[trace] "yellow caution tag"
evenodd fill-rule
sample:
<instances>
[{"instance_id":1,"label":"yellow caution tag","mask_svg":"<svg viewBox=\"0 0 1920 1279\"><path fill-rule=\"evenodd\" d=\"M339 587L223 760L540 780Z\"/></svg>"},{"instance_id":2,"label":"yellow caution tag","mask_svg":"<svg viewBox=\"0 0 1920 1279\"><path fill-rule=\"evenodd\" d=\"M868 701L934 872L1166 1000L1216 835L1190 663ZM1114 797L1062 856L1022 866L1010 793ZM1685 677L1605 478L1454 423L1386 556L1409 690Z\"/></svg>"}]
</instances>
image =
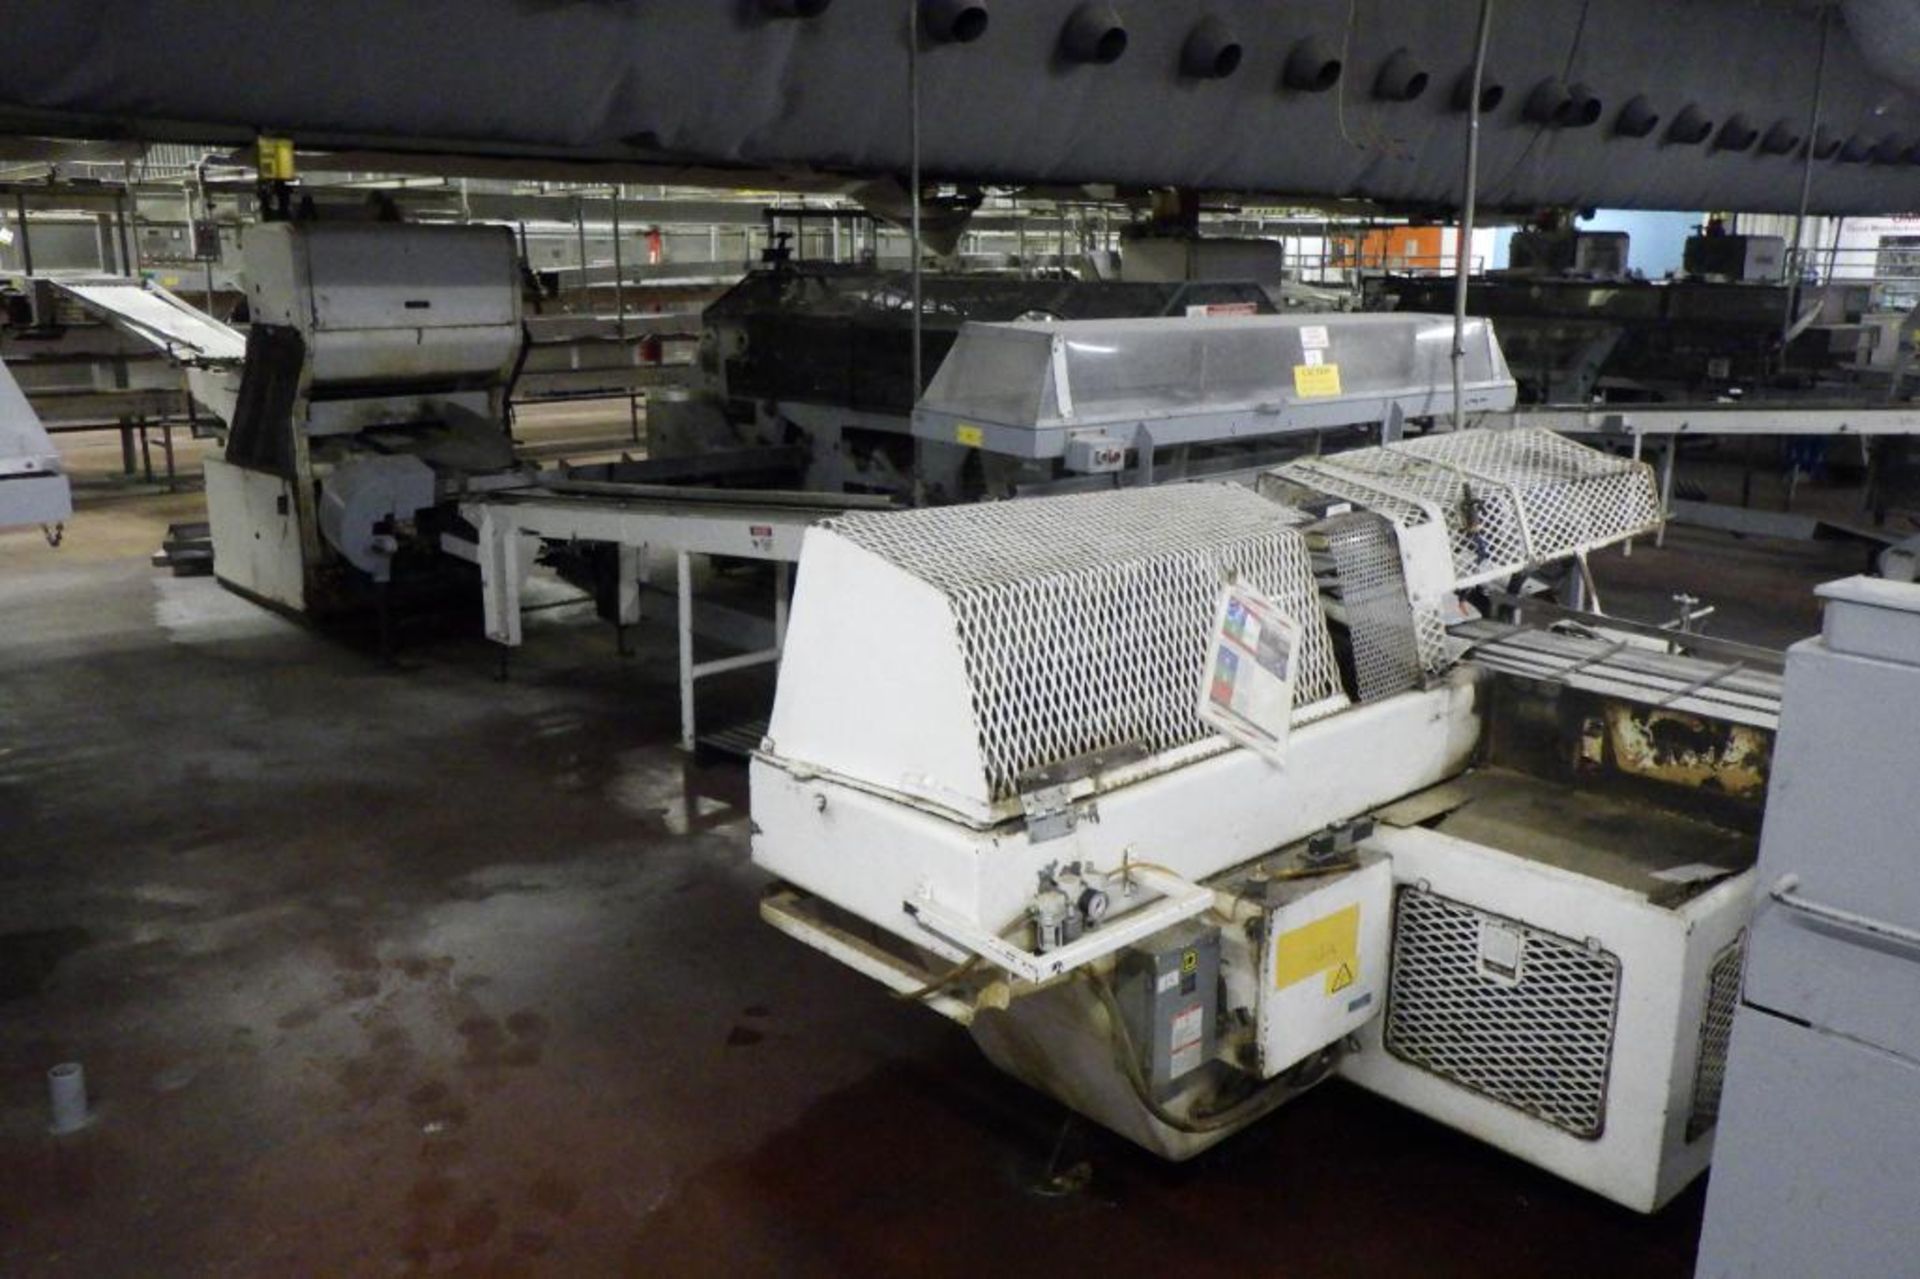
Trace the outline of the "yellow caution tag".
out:
<instances>
[{"instance_id":1,"label":"yellow caution tag","mask_svg":"<svg viewBox=\"0 0 1920 1279\"><path fill-rule=\"evenodd\" d=\"M1275 987L1283 989L1322 973L1326 973L1325 988L1329 996L1356 983L1360 969L1358 951L1360 906L1356 903L1279 936L1275 943Z\"/></svg>"},{"instance_id":2,"label":"yellow caution tag","mask_svg":"<svg viewBox=\"0 0 1920 1279\"><path fill-rule=\"evenodd\" d=\"M1302 364L1294 366L1294 379L1297 394L1302 397L1315 397L1336 396L1342 393L1339 365L1330 363L1316 364Z\"/></svg>"},{"instance_id":3,"label":"yellow caution tag","mask_svg":"<svg viewBox=\"0 0 1920 1279\"><path fill-rule=\"evenodd\" d=\"M292 181L296 176L294 144L291 139L262 135L257 140L258 174L263 181Z\"/></svg>"},{"instance_id":4,"label":"yellow caution tag","mask_svg":"<svg viewBox=\"0 0 1920 1279\"><path fill-rule=\"evenodd\" d=\"M1194 950L1188 950L1182 953L1181 970L1182 974L1195 974L1198 969L1198 952Z\"/></svg>"},{"instance_id":5,"label":"yellow caution tag","mask_svg":"<svg viewBox=\"0 0 1920 1279\"><path fill-rule=\"evenodd\" d=\"M981 447L984 442L984 433L982 428L973 425L961 424L955 428L955 438L957 443L970 447Z\"/></svg>"}]
</instances>

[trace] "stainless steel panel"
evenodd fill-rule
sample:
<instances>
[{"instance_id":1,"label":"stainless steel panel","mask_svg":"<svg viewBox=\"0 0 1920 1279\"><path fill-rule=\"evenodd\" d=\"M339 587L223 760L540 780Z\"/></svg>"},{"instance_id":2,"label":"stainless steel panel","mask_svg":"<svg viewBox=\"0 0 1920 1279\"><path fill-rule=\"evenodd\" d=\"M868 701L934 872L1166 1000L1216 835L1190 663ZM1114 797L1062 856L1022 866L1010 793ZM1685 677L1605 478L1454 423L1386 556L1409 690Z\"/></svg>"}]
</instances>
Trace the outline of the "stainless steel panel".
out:
<instances>
[{"instance_id":1,"label":"stainless steel panel","mask_svg":"<svg viewBox=\"0 0 1920 1279\"><path fill-rule=\"evenodd\" d=\"M1915 1211L1920 1172L1920 1062L1742 1007L1736 1019L1697 1273L1703 1279L1737 1276L1844 1276L1851 1279L1913 1275L1920 1260L1920 1214Z\"/></svg>"}]
</instances>

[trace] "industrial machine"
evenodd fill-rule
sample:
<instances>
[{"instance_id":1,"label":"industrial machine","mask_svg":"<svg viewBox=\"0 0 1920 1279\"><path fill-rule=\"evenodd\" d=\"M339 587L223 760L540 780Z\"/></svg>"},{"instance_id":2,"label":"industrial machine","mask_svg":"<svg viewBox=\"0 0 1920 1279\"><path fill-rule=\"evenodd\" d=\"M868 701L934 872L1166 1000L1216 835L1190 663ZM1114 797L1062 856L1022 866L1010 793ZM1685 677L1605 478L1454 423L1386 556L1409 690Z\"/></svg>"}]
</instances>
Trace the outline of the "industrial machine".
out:
<instances>
[{"instance_id":1,"label":"industrial machine","mask_svg":"<svg viewBox=\"0 0 1920 1279\"><path fill-rule=\"evenodd\" d=\"M1913 868L1913 807L1905 752L1920 705L1920 586L1854 577L1822 587L1824 631L1789 650L1784 710L1758 871L1762 894L1751 926L1743 989L1733 1016L1721 1121L1721 1163L1710 1185L1698 1270L1702 1277L1826 1274L1893 1276L1911 1273L1920 1242L1913 1206L1913 1152L1920 1147L1920 1114L1912 1102L1920 1083L1919 905Z\"/></svg>"},{"instance_id":2,"label":"industrial machine","mask_svg":"<svg viewBox=\"0 0 1920 1279\"><path fill-rule=\"evenodd\" d=\"M1181 320L1035 321L965 325L913 415L922 473L935 488L951 489L976 453L986 474L1017 490L1021 479L1132 474L1140 483L1153 483L1169 465L1177 477L1195 462L1253 443L1298 445L1299 439L1358 427L1381 439L1398 439L1408 422L1453 414L1447 371L1453 321L1436 315L1333 314L1300 316L1198 316ZM1475 320L1464 330L1463 413L1511 409L1515 388L1490 324Z\"/></svg>"},{"instance_id":3,"label":"industrial machine","mask_svg":"<svg viewBox=\"0 0 1920 1279\"><path fill-rule=\"evenodd\" d=\"M996 1065L1153 1151L1179 1159L1205 1148L1336 1073L1644 1212L1663 1204L1706 1165L1777 709L1778 681L1755 658L1674 651L1687 637L1478 619L1460 600L1656 527L1659 511L1649 469L1540 431L1444 433L1290 463L1247 487L1200 483L836 519L807 531L773 718L751 769L755 861L782 881L762 904L769 923L965 1025ZM1286 689L1253 695L1255 666Z\"/></svg>"},{"instance_id":4,"label":"industrial machine","mask_svg":"<svg viewBox=\"0 0 1920 1279\"><path fill-rule=\"evenodd\" d=\"M244 370L224 455L206 462L207 497L217 576L233 590L285 610L316 617L367 608L395 589L436 591L453 579L475 580L470 566L440 553L439 537L458 526L457 498L525 482L514 461L506 401L523 349L520 280L511 233L504 229L345 222L268 222L248 229L243 246L251 317Z\"/></svg>"},{"instance_id":5,"label":"industrial machine","mask_svg":"<svg viewBox=\"0 0 1920 1279\"><path fill-rule=\"evenodd\" d=\"M69 481L63 473L59 456L33 409L4 363L0 363L0 528L38 525L53 530L70 517L72 509Z\"/></svg>"},{"instance_id":6,"label":"industrial machine","mask_svg":"<svg viewBox=\"0 0 1920 1279\"><path fill-rule=\"evenodd\" d=\"M916 486L912 413L925 387L914 384L912 280L906 272L787 264L752 272L705 311L701 358L706 394L648 424L654 457L676 454L735 455L740 473L761 470L771 447L791 450L784 461L786 482L818 491L912 494ZM1251 283L1088 281L929 273L922 279L922 381L931 380L967 323L1273 313L1269 292ZM970 474L934 480L935 500L957 500L994 490L994 477Z\"/></svg>"},{"instance_id":7,"label":"industrial machine","mask_svg":"<svg viewBox=\"0 0 1920 1279\"><path fill-rule=\"evenodd\" d=\"M1684 251L1685 273L1670 279L1650 280L1629 274L1627 235L1563 230L1517 232L1513 239L1509 269L1484 273L1469 281L1468 311L1496 323L1525 403L1550 406L1657 401L1702 402L1743 394L1751 401L1773 396L1823 396L1821 403L1887 399L1884 378L1864 389L1854 376L1872 357L1877 332L1868 315L1873 293L1868 285L1840 283L1793 290L1784 278L1784 244L1778 237L1716 234L1690 236ZM1452 280L1395 275L1376 286L1383 302L1415 310L1443 309L1452 302Z\"/></svg>"}]
</instances>

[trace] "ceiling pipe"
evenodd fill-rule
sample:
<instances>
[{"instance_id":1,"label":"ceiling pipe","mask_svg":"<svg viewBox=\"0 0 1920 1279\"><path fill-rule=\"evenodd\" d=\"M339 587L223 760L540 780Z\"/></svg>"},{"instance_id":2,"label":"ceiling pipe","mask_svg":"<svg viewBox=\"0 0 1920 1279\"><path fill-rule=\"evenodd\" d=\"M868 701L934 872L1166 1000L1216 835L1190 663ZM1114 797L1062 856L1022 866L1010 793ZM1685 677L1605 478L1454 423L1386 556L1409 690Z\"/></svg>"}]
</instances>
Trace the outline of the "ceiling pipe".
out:
<instances>
[{"instance_id":1,"label":"ceiling pipe","mask_svg":"<svg viewBox=\"0 0 1920 1279\"><path fill-rule=\"evenodd\" d=\"M1712 149L1716 151L1744 152L1753 146L1759 136L1758 130L1752 126L1745 115L1736 112L1722 126L1712 144Z\"/></svg>"},{"instance_id":2,"label":"ceiling pipe","mask_svg":"<svg viewBox=\"0 0 1920 1279\"><path fill-rule=\"evenodd\" d=\"M1679 145L1696 145L1706 140L1713 130L1713 122L1694 104L1688 103L1675 117L1666 134L1666 141Z\"/></svg>"},{"instance_id":3,"label":"ceiling pipe","mask_svg":"<svg viewBox=\"0 0 1920 1279\"><path fill-rule=\"evenodd\" d=\"M1216 16L1207 16L1194 26L1183 47L1180 67L1183 75L1199 79L1225 79L1237 72L1243 57L1243 46L1226 23Z\"/></svg>"},{"instance_id":4,"label":"ceiling pipe","mask_svg":"<svg viewBox=\"0 0 1920 1279\"><path fill-rule=\"evenodd\" d=\"M1589 127L1598 122L1603 112L1603 103L1594 91L1582 81L1569 84L1567 91L1569 100L1567 116L1564 127L1579 128Z\"/></svg>"},{"instance_id":5,"label":"ceiling pipe","mask_svg":"<svg viewBox=\"0 0 1920 1279\"><path fill-rule=\"evenodd\" d=\"M1070 16L1062 32L1060 47L1061 54L1070 61L1087 64L1108 65L1117 62L1126 52L1129 36L1123 21L1115 6L1102 0L1092 0L1079 6Z\"/></svg>"},{"instance_id":6,"label":"ceiling pipe","mask_svg":"<svg viewBox=\"0 0 1920 1279\"><path fill-rule=\"evenodd\" d=\"M1560 128L1568 122L1573 105L1567 86L1557 79L1547 79L1539 82L1530 92L1523 108L1523 117L1531 123Z\"/></svg>"},{"instance_id":7,"label":"ceiling pipe","mask_svg":"<svg viewBox=\"0 0 1920 1279\"><path fill-rule=\"evenodd\" d=\"M1455 112L1468 112L1473 104L1474 92L1474 68L1469 67L1456 80L1450 99L1450 105ZM1504 99L1505 89L1501 83L1483 80L1479 93L1479 111L1483 114L1495 111Z\"/></svg>"},{"instance_id":8,"label":"ceiling pipe","mask_svg":"<svg viewBox=\"0 0 1920 1279\"><path fill-rule=\"evenodd\" d=\"M1617 116L1613 128L1615 135L1636 139L1644 138L1653 133L1660 123L1661 115L1654 109L1650 100L1644 95L1637 95L1629 100Z\"/></svg>"},{"instance_id":9,"label":"ceiling pipe","mask_svg":"<svg viewBox=\"0 0 1920 1279\"><path fill-rule=\"evenodd\" d=\"M930 40L945 43L970 43L986 34L990 16L983 0L922 0L920 7L921 28Z\"/></svg>"},{"instance_id":10,"label":"ceiling pipe","mask_svg":"<svg viewBox=\"0 0 1920 1279\"><path fill-rule=\"evenodd\" d=\"M1787 119L1781 118L1770 127L1760 140L1760 150L1762 154L1773 156L1789 154L1799 149L1802 139Z\"/></svg>"},{"instance_id":11,"label":"ceiling pipe","mask_svg":"<svg viewBox=\"0 0 1920 1279\"><path fill-rule=\"evenodd\" d=\"M1423 95L1430 81L1430 75L1421 68L1407 49L1402 48L1389 55L1376 77L1373 91L1375 97L1386 101L1411 102Z\"/></svg>"},{"instance_id":12,"label":"ceiling pipe","mask_svg":"<svg viewBox=\"0 0 1920 1279\"><path fill-rule=\"evenodd\" d=\"M1343 71L1343 62L1338 53L1322 37L1312 36L1301 40L1292 47L1283 68L1282 84L1288 89L1311 93L1326 92L1337 84Z\"/></svg>"}]
</instances>

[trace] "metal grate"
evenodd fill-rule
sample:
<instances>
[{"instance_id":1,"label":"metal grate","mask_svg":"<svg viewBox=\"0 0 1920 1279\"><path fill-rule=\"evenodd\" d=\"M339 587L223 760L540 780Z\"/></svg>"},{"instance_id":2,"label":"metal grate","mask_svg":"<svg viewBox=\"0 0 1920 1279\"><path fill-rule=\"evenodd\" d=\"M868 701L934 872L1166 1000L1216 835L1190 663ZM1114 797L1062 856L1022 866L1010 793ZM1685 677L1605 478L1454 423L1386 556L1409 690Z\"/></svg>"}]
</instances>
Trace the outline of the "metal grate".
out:
<instances>
[{"instance_id":1,"label":"metal grate","mask_svg":"<svg viewBox=\"0 0 1920 1279\"><path fill-rule=\"evenodd\" d=\"M1395 1056L1582 1138L1597 1139L1603 1130L1620 973L1619 959L1611 953L1408 886L1398 893L1385 1045Z\"/></svg>"},{"instance_id":2,"label":"metal grate","mask_svg":"<svg viewBox=\"0 0 1920 1279\"><path fill-rule=\"evenodd\" d=\"M1331 517L1307 530L1308 544L1318 553L1324 550L1332 574L1331 588L1343 607L1352 647L1356 694L1361 702L1372 702L1419 686L1423 672L1414 617L1391 524L1379 516L1361 511Z\"/></svg>"},{"instance_id":3,"label":"metal grate","mask_svg":"<svg viewBox=\"0 0 1920 1279\"><path fill-rule=\"evenodd\" d=\"M1707 997L1700 1028L1699 1049L1686 1134L1688 1142L1694 1141L1716 1126L1723 1091L1730 1040L1743 970L1744 936L1734 940L1716 957L1709 971Z\"/></svg>"},{"instance_id":4,"label":"metal grate","mask_svg":"<svg viewBox=\"0 0 1920 1279\"><path fill-rule=\"evenodd\" d=\"M1195 484L882 514L852 514L830 522L826 527L943 591L954 614L990 791L996 800L1012 796L1023 773L1092 752L1139 743L1154 753L1216 738L1196 709L1217 594L1229 573L1272 598L1301 628L1295 719L1298 723L1346 704L1299 522L1306 518L1237 486Z\"/></svg>"},{"instance_id":5,"label":"metal grate","mask_svg":"<svg viewBox=\"0 0 1920 1279\"><path fill-rule=\"evenodd\" d=\"M1541 429L1454 431L1289 463L1278 474L1295 484L1372 509L1405 528L1426 524L1437 516L1447 527L1458 587L1475 585L1654 529L1662 514L1651 467L1578 444Z\"/></svg>"}]
</instances>

